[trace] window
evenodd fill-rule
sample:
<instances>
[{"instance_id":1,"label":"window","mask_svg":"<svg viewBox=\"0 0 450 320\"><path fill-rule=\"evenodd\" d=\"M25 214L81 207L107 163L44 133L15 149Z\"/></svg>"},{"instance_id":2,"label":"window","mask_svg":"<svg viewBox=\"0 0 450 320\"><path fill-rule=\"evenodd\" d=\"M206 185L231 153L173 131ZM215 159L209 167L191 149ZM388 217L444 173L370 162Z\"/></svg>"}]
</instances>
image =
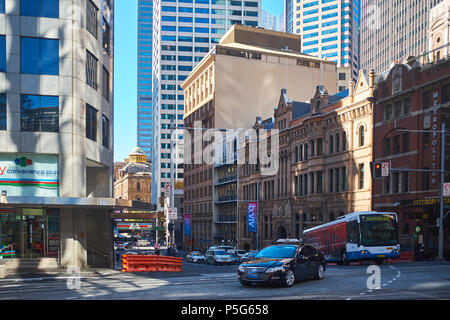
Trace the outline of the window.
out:
<instances>
[{"instance_id":1,"label":"window","mask_svg":"<svg viewBox=\"0 0 450 320\"><path fill-rule=\"evenodd\" d=\"M6 109L6 95L5 93L1 93L0 96L0 130L6 130L7 126Z\"/></svg>"},{"instance_id":2,"label":"window","mask_svg":"<svg viewBox=\"0 0 450 320\"><path fill-rule=\"evenodd\" d=\"M86 104L86 138L91 139L89 140L97 141L97 110L88 104Z\"/></svg>"},{"instance_id":3,"label":"window","mask_svg":"<svg viewBox=\"0 0 450 320\"><path fill-rule=\"evenodd\" d=\"M20 0L20 14L23 16L48 17L47 18L59 18L59 0ZM4 1L0 1L2 3L0 6L1 8L3 4L3 10L4 8ZM4 14L4 9L3 12Z\"/></svg>"},{"instance_id":4,"label":"window","mask_svg":"<svg viewBox=\"0 0 450 320\"><path fill-rule=\"evenodd\" d=\"M447 84L442 87L442 103L444 104L450 101L450 84Z\"/></svg>"},{"instance_id":5,"label":"window","mask_svg":"<svg viewBox=\"0 0 450 320\"><path fill-rule=\"evenodd\" d=\"M397 135L393 137L393 154L395 155L400 153L400 137L401 136Z\"/></svg>"},{"instance_id":6,"label":"window","mask_svg":"<svg viewBox=\"0 0 450 320\"><path fill-rule=\"evenodd\" d=\"M412 99L408 98L403 101L403 114L406 115L410 113L411 111L411 100Z\"/></svg>"},{"instance_id":7,"label":"window","mask_svg":"<svg viewBox=\"0 0 450 320\"><path fill-rule=\"evenodd\" d=\"M335 136L331 135L329 137L329 154L333 154L334 150L334 137Z\"/></svg>"},{"instance_id":8,"label":"window","mask_svg":"<svg viewBox=\"0 0 450 320\"><path fill-rule=\"evenodd\" d=\"M346 74L344 73L339 73L339 80L346 80Z\"/></svg>"},{"instance_id":9,"label":"window","mask_svg":"<svg viewBox=\"0 0 450 320\"><path fill-rule=\"evenodd\" d=\"M5 11L5 0L0 0L0 13L3 13L4 15Z\"/></svg>"},{"instance_id":10,"label":"window","mask_svg":"<svg viewBox=\"0 0 450 320\"><path fill-rule=\"evenodd\" d=\"M98 60L93 54L86 50L86 83L90 86L96 90L97 90L97 68Z\"/></svg>"},{"instance_id":11,"label":"window","mask_svg":"<svg viewBox=\"0 0 450 320\"><path fill-rule=\"evenodd\" d=\"M102 144L104 147L109 148L110 146L109 139L110 141L110 133L109 135L110 129L110 122L108 118L104 115L102 115Z\"/></svg>"},{"instance_id":12,"label":"window","mask_svg":"<svg viewBox=\"0 0 450 320\"><path fill-rule=\"evenodd\" d=\"M390 138L386 138L384 139L383 148L383 156L390 156L391 152L391 140Z\"/></svg>"},{"instance_id":13,"label":"window","mask_svg":"<svg viewBox=\"0 0 450 320\"><path fill-rule=\"evenodd\" d=\"M110 33L111 35L110 27L106 20L104 18L103 21L102 30L103 38L103 47L107 55L110 55L111 48L110 39Z\"/></svg>"},{"instance_id":14,"label":"window","mask_svg":"<svg viewBox=\"0 0 450 320\"><path fill-rule=\"evenodd\" d=\"M328 178L329 186L329 193L332 193L333 191L334 183L333 179L334 175L333 173L333 169L329 169L329 174Z\"/></svg>"},{"instance_id":15,"label":"window","mask_svg":"<svg viewBox=\"0 0 450 320\"><path fill-rule=\"evenodd\" d=\"M86 28L94 37L96 40L98 37L98 9L95 5L91 0L86 0Z\"/></svg>"},{"instance_id":16,"label":"window","mask_svg":"<svg viewBox=\"0 0 450 320\"><path fill-rule=\"evenodd\" d=\"M323 171L318 171L317 174L317 193L322 193L323 189Z\"/></svg>"},{"instance_id":17,"label":"window","mask_svg":"<svg viewBox=\"0 0 450 320\"><path fill-rule=\"evenodd\" d=\"M59 40L39 38L35 38L21 37L21 73L31 74L59 75Z\"/></svg>"},{"instance_id":18,"label":"window","mask_svg":"<svg viewBox=\"0 0 450 320\"><path fill-rule=\"evenodd\" d=\"M359 164L359 170L358 168L359 176L359 189L363 189L364 187L364 164Z\"/></svg>"},{"instance_id":19,"label":"window","mask_svg":"<svg viewBox=\"0 0 450 320\"><path fill-rule=\"evenodd\" d=\"M4 35L0 35L0 72L6 72L6 39Z\"/></svg>"},{"instance_id":20,"label":"window","mask_svg":"<svg viewBox=\"0 0 450 320\"><path fill-rule=\"evenodd\" d=\"M396 118L400 118L402 114L402 107L401 102L396 102L394 105L394 117Z\"/></svg>"},{"instance_id":21,"label":"window","mask_svg":"<svg viewBox=\"0 0 450 320\"><path fill-rule=\"evenodd\" d=\"M340 135L338 132L336 135L336 152L340 152Z\"/></svg>"},{"instance_id":22,"label":"window","mask_svg":"<svg viewBox=\"0 0 450 320\"><path fill-rule=\"evenodd\" d=\"M403 172L402 175L401 188L401 192L409 192L409 173L407 172Z\"/></svg>"},{"instance_id":23,"label":"window","mask_svg":"<svg viewBox=\"0 0 450 320\"><path fill-rule=\"evenodd\" d=\"M424 191L428 191L430 188L430 177L429 172L424 172L423 175L423 182L422 180L423 189ZM426 170L430 168L424 168Z\"/></svg>"},{"instance_id":24,"label":"window","mask_svg":"<svg viewBox=\"0 0 450 320\"><path fill-rule=\"evenodd\" d=\"M318 156L322 156L323 152L323 139L321 138L319 138L317 142L317 154Z\"/></svg>"},{"instance_id":25,"label":"window","mask_svg":"<svg viewBox=\"0 0 450 320\"><path fill-rule=\"evenodd\" d=\"M59 97L57 96L22 95L21 96L21 131L38 132L59 132Z\"/></svg>"},{"instance_id":26,"label":"window","mask_svg":"<svg viewBox=\"0 0 450 320\"><path fill-rule=\"evenodd\" d=\"M410 140L409 133L406 133L402 135L402 152L404 153L409 152L410 148Z\"/></svg>"},{"instance_id":27,"label":"window","mask_svg":"<svg viewBox=\"0 0 450 320\"><path fill-rule=\"evenodd\" d=\"M390 176L388 177L383 177L383 193L385 194L389 194L390 192Z\"/></svg>"},{"instance_id":28,"label":"window","mask_svg":"<svg viewBox=\"0 0 450 320\"><path fill-rule=\"evenodd\" d=\"M345 151L346 151L347 147L347 142L346 133L347 132L343 131L342 144L342 150Z\"/></svg>"},{"instance_id":29,"label":"window","mask_svg":"<svg viewBox=\"0 0 450 320\"><path fill-rule=\"evenodd\" d=\"M103 67L103 71L102 86L102 94L105 99L109 102L110 92L110 77L109 73L105 67Z\"/></svg>"},{"instance_id":30,"label":"window","mask_svg":"<svg viewBox=\"0 0 450 320\"><path fill-rule=\"evenodd\" d=\"M314 140L312 140L310 141L311 149L311 156L314 156L315 154L315 144Z\"/></svg>"},{"instance_id":31,"label":"window","mask_svg":"<svg viewBox=\"0 0 450 320\"><path fill-rule=\"evenodd\" d=\"M364 130L365 130L364 126L361 126L359 129L359 146L364 146L365 142L365 134Z\"/></svg>"},{"instance_id":32,"label":"window","mask_svg":"<svg viewBox=\"0 0 450 320\"><path fill-rule=\"evenodd\" d=\"M388 120L392 119L392 106L391 104L384 107L384 120Z\"/></svg>"},{"instance_id":33,"label":"window","mask_svg":"<svg viewBox=\"0 0 450 320\"><path fill-rule=\"evenodd\" d=\"M392 174L393 184L393 193L399 193L399 181L400 183L399 176L399 172L395 172Z\"/></svg>"},{"instance_id":34,"label":"window","mask_svg":"<svg viewBox=\"0 0 450 320\"><path fill-rule=\"evenodd\" d=\"M295 162L297 163L299 161L298 146L295 146Z\"/></svg>"},{"instance_id":35,"label":"window","mask_svg":"<svg viewBox=\"0 0 450 320\"><path fill-rule=\"evenodd\" d=\"M431 91L425 91L423 94L423 108L425 109L431 107L432 103L431 105Z\"/></svg>"}]
</instances>

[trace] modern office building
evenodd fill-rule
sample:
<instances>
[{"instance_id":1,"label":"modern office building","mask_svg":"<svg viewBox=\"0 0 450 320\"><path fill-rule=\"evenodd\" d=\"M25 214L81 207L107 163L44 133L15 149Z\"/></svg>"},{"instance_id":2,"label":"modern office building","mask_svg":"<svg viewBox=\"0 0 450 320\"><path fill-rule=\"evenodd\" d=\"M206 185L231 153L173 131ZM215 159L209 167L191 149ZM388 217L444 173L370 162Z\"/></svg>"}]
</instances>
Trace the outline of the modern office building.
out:
<instances>
[{"instance_id":1,"label":"modern office building","mask_svg":"<svg viewBox=\"0 0 450 320\"><path fill-rule=\"evenodd\" d=\"M419 56L428 50L428 37L427 33L429 28L430 10L443 0L418 0L414 1L398 0L385 0L381 1L369 0L361 0L361 68L369 70L374 69L377 74L390 69L392 65L399 61L403 62L410 56Z\"/></svg>"},{"instance_id":2,"label":"modern office building","mask_svg":"<svg viewBox=\"0 0 450 320\"><path fill-rule=\"evenodd\" d=\"M77 1L6 0L0 2L0 100L0 235L0 248L9 252L16 258L10 267L38 267L75 266L84 267L94 261L107 265L112 251L112 233L110 221L110 212L116 206L112 194L113 145L113 93L114 1L87 0Z\"/></svg>"},{"instance_id":3,"label":"modern office building","mask_svg":"<svg viewBox=\"0 0 450 320\"><path fill-rule=\"evenodd\" d=\"M285 0L284 3L284 16L285 14L284 20L285 28L284 26L284 31L289 33L293 33L293 16L294 18L293 12L294 0Z\"/></svg>"},{"instance_id":4,"label":"modern office building","mask_svg":"<svg viewBox=\"0 0 450 320\"><path fill-rule=\"evenodd\" d=\"M252 128L257 117L264 119L273 117L273 109L279 102L281 89L286 88L292 93L290 98L299 101L308 101L315 90L317 83L324 83L332 96L336 93L337 68L335 63L300 53L300 37L294 34L277 32L260 28L252 28L235 24L223 37L219 43L201 61L182 84L185 100L184 123L186 128L192 128L200 121L203 129L240 129ZM205 162L195 163L195 143L194 130L186 129L190 134L191 140L185 139L184 213L190 214L191 236L185 239L185 244L204 248L213 243L219 243L223 240L236 240L238 197L236 180L237 168L235 163L226 163L225 159L219 159L213 164ZM281 129L286 129L286 120Z\"/></svg>"},{"instance_id":5,"label":"modern office building","mask_svg":"<svg viewBox=\"0 0 450 320\"><path fill-rule=\"evenodd\" d=\"M270 30L277 31L284 31L284 14L282 14L278 17L273 15L267 11L263 10L261 10L261 20L260 27Z\"/></svg>"},{"instance_id":6,"label":"modern office building","mask_svg":"<svg viewBox=\"0 0 450 320\"><path fill-rule=\"evenodd\" d=\"M138 36L137 61L138 65L137 76L138 81L137 86L138 90L137 95L137 144L146 154L150 161L152 157L153 139L153 119L152 96L152 55L153 13L153 1L148 1L138 0Z\"/></svg>"},{"instance_id":7,"label":"modern office building","mask_svg":"<svg viewBox=\"0 0 450 320\"><path fill-rule=\"evenodd\" d=\"M159 205L158 199L165 187L171 180L170 163L171 159L170 122L173 119L177 128L183 128L184 95L180 85L187 77L192 70L210 50L213 45L219 42L222 35L234 24L239 24L256 27L260 17L260 0L239 0L235 1L211 0L181 0L177 1L157 0L153 2L153 58L152 62L153 72L153 98L152 102L153 112L152 191L152 202ZM173 176L175 182L183 179L183 135L176 133L175 142L177 151L173 157L175 165Z\"/></svg>"},{"instance_id":8,"label":"modern office building","mask_svg":"<svg viewBox=\"0 0 450 320\"><path fill-rule=\"evenodd\" d=\"M358 77L360 64L359 57L359 38L360 16L360 0L317 0L313 1L299 0L293 0L292 6L292 10L286 10L287 15L291 14L292 16L286 16L286 21L292 20L292 32L301 36L302 40L302 52L333 61L337 63L338 67L351 67L352 71L351 74L353 81Z\"/></svg>"}]
</instances>

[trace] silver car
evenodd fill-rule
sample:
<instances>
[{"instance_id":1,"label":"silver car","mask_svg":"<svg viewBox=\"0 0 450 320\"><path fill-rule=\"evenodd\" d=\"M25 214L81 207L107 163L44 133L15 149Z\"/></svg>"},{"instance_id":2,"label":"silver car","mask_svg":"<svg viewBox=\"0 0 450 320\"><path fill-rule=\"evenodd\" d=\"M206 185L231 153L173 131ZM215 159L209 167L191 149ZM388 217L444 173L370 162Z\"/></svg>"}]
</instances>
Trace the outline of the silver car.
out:
<instances>
[{"instance_id":1,"label":"silver car","mask_svg":"<svg viewBox=\"0 0 450 320\"><path fill-rule=\"evenodd\" d=\"M221 264L231 264L231 257L225 251L225 250L218 249L214 249L212 250L208 250L206 253L206 260L207 264L212 264L216 265Z\"/></svg>"},{"instance_id":2,"label":"silver car","mask_svg":"<svg viewBox=\"0 0 450 320\"><path fill-rule=\"evenodd\" d=\"M190 253L186 256L186 261L197 263L198 262L206 262L206 256L201 253L197 251L194 251Z\"/></svg>"}]
</instances>

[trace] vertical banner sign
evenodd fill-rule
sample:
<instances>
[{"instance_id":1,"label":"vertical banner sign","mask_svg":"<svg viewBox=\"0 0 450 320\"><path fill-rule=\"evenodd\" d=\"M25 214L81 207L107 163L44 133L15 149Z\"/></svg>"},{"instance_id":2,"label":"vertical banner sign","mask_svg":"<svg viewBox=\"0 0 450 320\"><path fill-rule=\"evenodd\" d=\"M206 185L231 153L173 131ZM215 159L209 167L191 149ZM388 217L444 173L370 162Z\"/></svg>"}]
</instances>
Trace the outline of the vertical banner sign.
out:
<instances>
[{"instance_id":1,"label":"vertical banner sign","mask_svg":"<svg viewBox=\"0 0 450 320\"><path fill-rule=\"evenodd\" d=\"M191 233L191 214L184 214L184 234L186 235L190 235Z\"/></svg>"},{"instance_id":2,"label":"vertical banner sign","mask_svg":"<svg viewBox=\"0 0 450 320\"><path fill-rule=\"evenodd\" d=\"M255 202L249 202L248 205L248 231L251 232L257 232L257 203Z\"/></svg>"},{"instance_id":3,"label":"vertical banner sign","mask_svg":"<svg viewBox=\"0 0 450 320\"><path fill-rule=\"evenodd\" d=\"M437 141L438 119L437 114L439 102L439 92L437 91L433 93L433 115L432 120L433 118L432 125L433 134L432 145L432 169L436 171L437 150ZM436 181L437 175L435 171L432 174L431 184L436 184Z\"/></svg>"}]
</instances>

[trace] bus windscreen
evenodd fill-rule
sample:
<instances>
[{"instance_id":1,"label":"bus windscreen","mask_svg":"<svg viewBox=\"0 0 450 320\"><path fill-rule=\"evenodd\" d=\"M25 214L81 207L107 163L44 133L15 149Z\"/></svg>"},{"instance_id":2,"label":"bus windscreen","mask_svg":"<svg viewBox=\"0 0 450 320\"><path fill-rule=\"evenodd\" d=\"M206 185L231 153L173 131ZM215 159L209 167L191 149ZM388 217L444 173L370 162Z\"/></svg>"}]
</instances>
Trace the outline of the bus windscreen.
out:
<instances>
[{"instance_id":1,"label":"bus windscreen","mask_svg":"<svg viewBox=\"0 0 450 320\"><path fill-rule=\"evenodd\" d=\"M378 215L361 215L360 218L361 244L365 246L381 246L396 245L398 242L398 225L396 220L395 215L385 214Z\"/></svg>"}]
</instances>

